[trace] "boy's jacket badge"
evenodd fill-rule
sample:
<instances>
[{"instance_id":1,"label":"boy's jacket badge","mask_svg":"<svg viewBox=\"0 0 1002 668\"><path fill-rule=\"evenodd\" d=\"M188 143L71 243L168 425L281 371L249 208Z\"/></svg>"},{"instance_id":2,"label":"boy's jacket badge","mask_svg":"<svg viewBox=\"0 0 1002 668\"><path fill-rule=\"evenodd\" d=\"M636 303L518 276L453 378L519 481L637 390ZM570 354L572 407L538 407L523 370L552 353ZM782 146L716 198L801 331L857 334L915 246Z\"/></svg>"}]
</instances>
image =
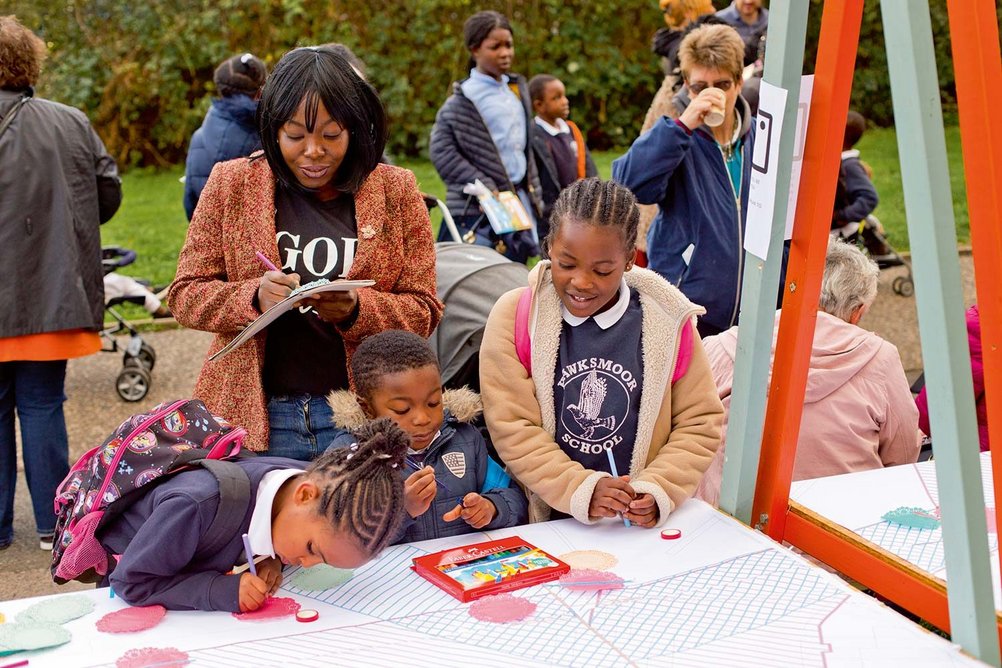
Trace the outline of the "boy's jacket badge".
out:
<instances>
[{"instance_id":1,"label":"boy's jacket badge","mask_svg":"<svg viewBox=\"0 0 1002 668\"><path fill-rule=\"evenodd\" d=\"M458 478L464 478L466 470L466 461L465 454L461 452L449 452L442 455L442 460L450 472Z\"/></svg>"}]
</instances>

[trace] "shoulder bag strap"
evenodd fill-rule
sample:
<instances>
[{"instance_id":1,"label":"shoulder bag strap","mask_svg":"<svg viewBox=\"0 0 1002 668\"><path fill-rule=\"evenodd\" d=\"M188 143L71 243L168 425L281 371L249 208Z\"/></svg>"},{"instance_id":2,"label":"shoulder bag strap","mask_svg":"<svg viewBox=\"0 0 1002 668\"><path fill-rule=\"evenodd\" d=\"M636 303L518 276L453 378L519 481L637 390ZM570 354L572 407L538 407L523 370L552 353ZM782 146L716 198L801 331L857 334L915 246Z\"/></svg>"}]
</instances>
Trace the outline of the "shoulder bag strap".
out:
<instances>
[{"instance_id":1,"label":"shoulder bag strap","mask_svg":"<svg viewBox=\"0 0 1002 668\"><path fill-rule=\"evenodd\" d=\"M22 97L14 104L12 108L0 123L0 136L1 138L10 125L20 109L30 98L28 95L22 95Z\"/></svg>"}]
</instances>

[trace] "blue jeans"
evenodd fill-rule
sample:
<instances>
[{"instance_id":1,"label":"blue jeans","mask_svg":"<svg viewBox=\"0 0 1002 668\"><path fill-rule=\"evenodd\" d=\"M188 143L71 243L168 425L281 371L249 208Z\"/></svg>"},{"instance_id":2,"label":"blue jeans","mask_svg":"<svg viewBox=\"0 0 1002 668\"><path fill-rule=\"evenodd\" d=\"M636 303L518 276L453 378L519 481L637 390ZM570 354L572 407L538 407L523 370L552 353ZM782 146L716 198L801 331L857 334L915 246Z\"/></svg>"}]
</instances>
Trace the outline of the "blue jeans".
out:
<instances>
[{"instance_id":1,"label":"blue jeans","mask_svg":"<svg viewBox=\"0 0 1002 668\"><path fill-rule=\"evenodd\" d=\"M303 461L311 461L326 450L334 438L347 431L334 426L332 411L325 398L304 394L291 396L272 396L268 402L269 426L269 448L265 455L291 458Z\"/></svg>"},{"instance_id":2,"label":"blue jeans","mask_svg":"<svg viewBox=\"0 0 1002 668\"><path fill-rule=\"evenodd\" d=\"M25 474L31 498L38 535L52 534L55 527L53 504L56 489L68 473L68 438L63 409L66 360L55 361L17 361L0 363L0 544L9 543L13 538L13 515L17 473L16 464L15 411L20 425Z\"/></svg>"}]
</instances>

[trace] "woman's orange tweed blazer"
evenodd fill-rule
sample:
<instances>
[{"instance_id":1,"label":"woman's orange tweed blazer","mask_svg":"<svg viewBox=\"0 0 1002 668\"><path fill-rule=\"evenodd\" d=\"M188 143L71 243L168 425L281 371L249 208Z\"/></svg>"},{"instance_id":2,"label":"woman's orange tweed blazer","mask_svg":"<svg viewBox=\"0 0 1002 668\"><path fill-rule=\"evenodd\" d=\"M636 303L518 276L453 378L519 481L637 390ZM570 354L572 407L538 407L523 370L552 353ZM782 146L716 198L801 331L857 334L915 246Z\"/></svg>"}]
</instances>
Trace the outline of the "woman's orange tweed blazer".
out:
<instances>
[{"instance_id":1,"label":"woman's orange tweed blazer","mask_svg":"<svg viewBox=\"0 0 1002 668\"><path fill-rule=\"evenodd\" d=\"M217 164L213 169L190 225L168 301L178 322L189 328L217 333L207 355L222 347L259 314L255 298L263 269L254 252L259 250L280 266L276 237L274 193L276 181L266 159L242 158ZM436 295L435 254L428 211L420 195L413 172L380 163L354 195L358 241L354 262L346 278L375 280L375 286L358 290L358 317L348 329L339 329L349 358L362 339L387 329L403 329L428 337L439 322L444 307ZM194 393L215 413L248 430L247 448L258 451L268 449L268 415L262 380L266 330L225 357L214 362L204 361Z\"/></svg>"}]
</instances>

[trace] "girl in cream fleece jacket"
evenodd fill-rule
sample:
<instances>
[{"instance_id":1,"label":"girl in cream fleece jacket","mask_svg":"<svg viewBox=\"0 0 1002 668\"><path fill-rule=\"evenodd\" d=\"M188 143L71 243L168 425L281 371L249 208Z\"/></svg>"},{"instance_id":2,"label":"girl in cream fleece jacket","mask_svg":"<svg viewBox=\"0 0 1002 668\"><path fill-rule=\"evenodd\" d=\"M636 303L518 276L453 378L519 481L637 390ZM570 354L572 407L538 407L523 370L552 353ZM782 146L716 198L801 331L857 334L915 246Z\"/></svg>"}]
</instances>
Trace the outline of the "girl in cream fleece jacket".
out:
<instances>
[{"instance_id":1,"label":"girl in cream fleece jacket","mask_svg":"<svg viewBox=\"0 0 1002 668\"><path fill-rule=\"evenodd\" d=\"M543 521L564 513L586 523L618 515L644 527L660 525L695 489L718 448L723 411L701 343L695 334L694 317L704 312L656 274L632 267L639 215L633 195L623 186L593 178L577 182L563 191L555 204L546 245L551 261L541 263L531 272L529 288L512 291L500 299L490 314L481 349L481 386L486 420L495 446L511 473L524 487L530 500L530 521ZM520 361L515 326L523 327L531 344L530 360Z\"/></svg>"}]
</instances>

